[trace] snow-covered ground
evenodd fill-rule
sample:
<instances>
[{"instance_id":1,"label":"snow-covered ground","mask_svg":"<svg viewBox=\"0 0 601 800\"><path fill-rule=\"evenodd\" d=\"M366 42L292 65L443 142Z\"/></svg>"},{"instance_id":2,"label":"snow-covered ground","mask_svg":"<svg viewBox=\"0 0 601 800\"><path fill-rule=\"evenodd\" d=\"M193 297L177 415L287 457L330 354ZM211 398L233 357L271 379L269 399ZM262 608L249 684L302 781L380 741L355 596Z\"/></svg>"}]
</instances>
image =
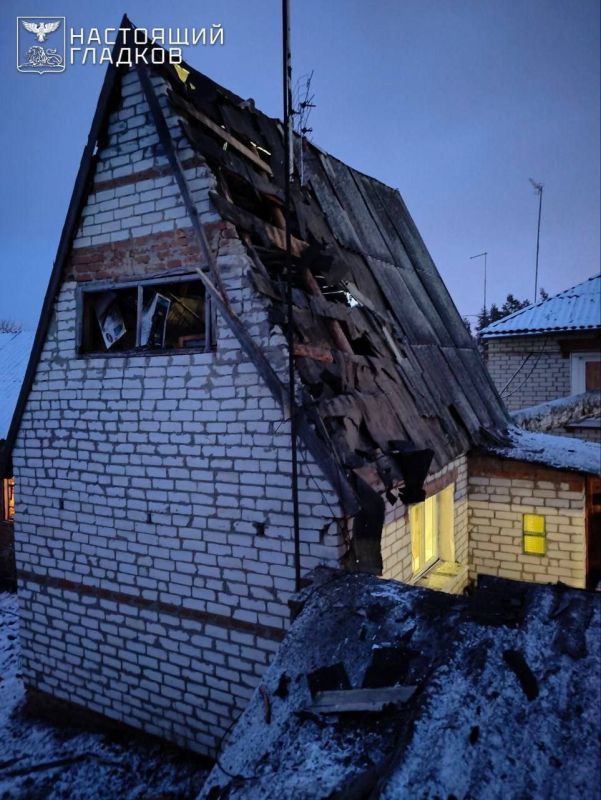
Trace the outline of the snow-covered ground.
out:
<instances>
[{"instance_id":1,"label":"snow-covered ground","mask_svg":"<svg viewBox=\"0 0 601 800\"><path fill-rule=\"evenodd\" d=\"M0 800L141 800L182 800L196 796L206 777L207 761L190 753L184 753L144 736L108 735L31 718L24 711L25 690L19 669L18 610L17 598L14 594L0 593Z\"/></svg>"}]
</instances>

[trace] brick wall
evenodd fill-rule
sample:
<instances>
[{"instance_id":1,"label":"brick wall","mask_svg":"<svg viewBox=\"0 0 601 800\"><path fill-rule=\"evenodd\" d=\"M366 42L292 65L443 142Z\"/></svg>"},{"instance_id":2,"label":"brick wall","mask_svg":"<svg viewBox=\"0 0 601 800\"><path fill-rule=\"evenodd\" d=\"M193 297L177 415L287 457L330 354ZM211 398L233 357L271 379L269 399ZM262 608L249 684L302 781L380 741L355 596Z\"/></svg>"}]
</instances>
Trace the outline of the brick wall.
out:
<instances>
[{"instance_id":1,"label":"brick wall","mask_svg":"<svg viewBox=\"0 0 601 800\"><path fill-rule=\"evenodd\" d=\"M510 411L571 395L570 359L562 356L559 344L552 336L524 336L505 339L491 339L486 341L487 359L487 367L498 390L502 392L512 377L520 367L528 355L532 354L512 383L502 395L505 404Z\"/></svg>"},{"instance_id":2,"label":"brick wall","mask_svg":"<svg viewBox=\"0 0 601 800\"><path fill-rule=\"evenodd\" d=\"M195 247L173 178L165 173L165 161L134 74L125 77L122 103L112 112L107 147L100 152L95 184L87 202L14 449L18 509L15 528L23 621L23 670L26 681L40 689L208 754L250 695L288 623L287 601L294 588L293 543L289 479L290 468L289 427L280 409L225 324L218 319L215 353L77 357L75 289L79 282L108 277L155 274L175 266L197 265ZM252 291L244 248L210 208L207 194L214 178L179 139L179 148L201 217L219 248L218 262L232 305L284 375L286 368L284 337L270 329L260 298ZM300 488L303 572L321 563L337 564L345 549L334 518L341 516L336 497L309 455L301 449ZM178 121L172 113L168 124L179 138Z\"/></svg>"},{"instance_id":3,"label":"brick wall","mask_svg":"<svg viewBox=\"0 0 601 800\"><path fill-rule=\"evenodd\" d=\"M398 502L394 507L387 504L387 509L382 539L382 556L384 564L383 577L408 582L414 582L412 571L411 538L408 509L409 508ZM430 475L425 486L427 496L433 495L453 481L455 485L454 498L454 519L453 530L455 562L463 566L468 566L468 520L467 497L467 457L462 456L439 471ZM457 585L456 581L450 581L456 591L462 589L464 585Z\"/></svg>"},{"instance_id":4,"label":"brick wall","mask_svg":"<svg viewBox=\"0 0 601 800\"><path fill-rule=\"evenodd\" d=\"M479 573L495 575L508 578L546 583L560 581L575 587L584 587L586 570L585 503L585 480L580 476L520 462L504 461L491 457L469 457L469 549L470 577L474 578ZM539 514L545 516L547 537L547 551L545 556L523 554L522 543L523 514Z\"/></svg>"}]
</instances>

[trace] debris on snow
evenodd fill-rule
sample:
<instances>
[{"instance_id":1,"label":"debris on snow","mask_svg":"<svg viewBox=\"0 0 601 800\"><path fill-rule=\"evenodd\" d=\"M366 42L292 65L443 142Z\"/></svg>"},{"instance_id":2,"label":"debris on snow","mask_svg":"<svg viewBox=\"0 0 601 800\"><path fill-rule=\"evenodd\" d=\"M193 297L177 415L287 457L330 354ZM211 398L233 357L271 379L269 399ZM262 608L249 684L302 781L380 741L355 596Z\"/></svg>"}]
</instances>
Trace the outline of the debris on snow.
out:
<instances>
[{"instance_id":1,"label":"debris on snow","mask_svg":"<svg viewBox=\"0 0 601 800\"><path fill-rule=\"evenodd\" d=\"M229 736L198 800L323 800L377 797L383 800L397 800L401 797L428 798L567 797L594 797L598 791L601 683L600 648L601 595L565 587L522 583L481 576L475 597L449 595L360 574L345 574L319 569L315 584L298 597L305 603L262 681L273 699L271 724L265 725L261 696L257 692ZM344 673L351 688L339 687L335 695L350 697L370 680L392 687L417 686L414 695L398 706L386 704L380 712L321 713L312 700L311 686L317 673L339 682ZM283 674L287 676L287 693L280 692ZM503 616L499 598L509 611Z\"/></svg>"}]
</instances>

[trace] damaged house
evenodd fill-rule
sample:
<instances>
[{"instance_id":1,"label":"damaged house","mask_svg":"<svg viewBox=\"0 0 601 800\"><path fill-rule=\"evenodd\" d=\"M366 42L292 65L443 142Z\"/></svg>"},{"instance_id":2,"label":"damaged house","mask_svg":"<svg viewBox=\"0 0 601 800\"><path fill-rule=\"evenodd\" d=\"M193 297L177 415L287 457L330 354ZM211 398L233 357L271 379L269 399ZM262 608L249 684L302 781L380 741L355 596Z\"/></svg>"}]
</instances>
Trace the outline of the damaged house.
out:
<instances>
[{"instance_id":1,"label":"damaged house","mask_svg":"<svg viewBox=\"0 0 601 800\"><path fill-rule=\"evenodd\" d=\"M288 601L295 588L285 297L283 191L284 152L281 124L185 64L108 68L65 223L30 362L9 434L4 473L12 466L17 482L15 531L22 619L23 669L32 697L61 699L202 752L212 752L235 716L243 709L289 626ZM296 179L292 191L293 331L299 441L300 565L303 574L320 565L356 570L459 593L478 572L581 587L598 579L589 539L598 506L599 447L512 429L510 419L399 193L313 146L296 144Z\"/></svg>"}]
</instances>

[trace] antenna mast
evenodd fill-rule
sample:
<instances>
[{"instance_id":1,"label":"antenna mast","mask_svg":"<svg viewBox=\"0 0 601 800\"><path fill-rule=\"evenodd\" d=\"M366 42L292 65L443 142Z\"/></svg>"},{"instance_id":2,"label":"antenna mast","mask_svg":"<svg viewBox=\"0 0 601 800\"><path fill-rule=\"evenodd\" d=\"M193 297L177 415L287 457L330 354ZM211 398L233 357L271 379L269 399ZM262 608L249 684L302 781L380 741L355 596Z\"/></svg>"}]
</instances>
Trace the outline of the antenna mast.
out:
<instances>
[{"instance_id":1,"label":"antenna mast","mask_svg":"<svg viewBox=\"0 0 601 800\"><path fill-rule=\"evenodd\" d=\"M535 181L531 177L530 180L531 183L539 197L538 221L537 230L536 258L535 269L535 275L534 294L533 303L537 302L538 284L539 252L541 219L542 204L543 188L543 184Z\"/></svg>"},{"instance_id":2,"label":"antenna mast","mask_svg":"<svg viewBox=\"0 0 601 800\"><path fill-rule=\"evenodd\" d=\"M288 378L291 450L291 487L293 515L295 581L296 592L300 590L301 569L300 564L300 523L298 485L298 454L297 433L298 423L295 394L295 377L292 286L293 282L291 256L290 210L291 206L291 184L293 176L293 138L292 121L293 117L291 80L292 76L290 41L290 15L289 0L282 0L283 44L283 113L284 122L285 194L284 210L285 226L285 273L287 284L287 335L288 357Z\"/></svg>"}]
</instances>

